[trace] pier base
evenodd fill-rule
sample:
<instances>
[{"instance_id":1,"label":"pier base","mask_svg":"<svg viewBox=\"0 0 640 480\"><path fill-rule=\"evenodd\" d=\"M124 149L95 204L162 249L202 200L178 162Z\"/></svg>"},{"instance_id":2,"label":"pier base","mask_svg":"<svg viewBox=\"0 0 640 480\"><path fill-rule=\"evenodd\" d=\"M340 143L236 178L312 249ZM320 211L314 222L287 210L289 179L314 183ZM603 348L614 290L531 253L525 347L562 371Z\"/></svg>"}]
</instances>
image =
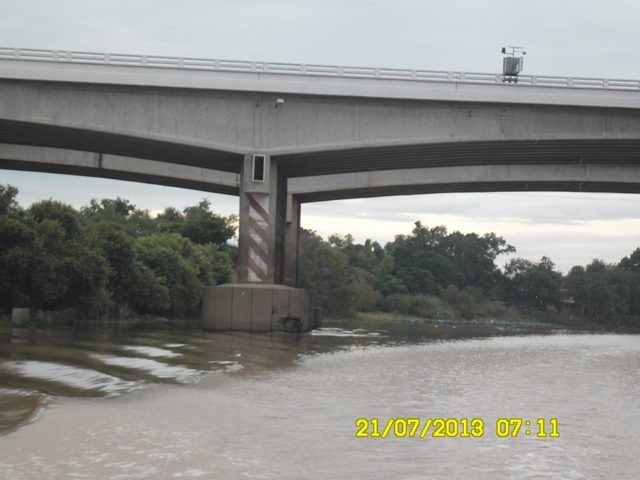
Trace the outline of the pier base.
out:
<instances>
[{"instance_id":1,"label":"pier base","mask_svg":"<svg viewBox=\"0 0 640 480\"><path fill-rule=\"evenodd\" d=\"M311 296L306 290L271 284L245 283L247 284L228 284L206 287L203 293L202 310L202 328L206 330L223 331L262 332L305 332L320 326L319 316L314 314Z\"/></svg>"}]
</instances>

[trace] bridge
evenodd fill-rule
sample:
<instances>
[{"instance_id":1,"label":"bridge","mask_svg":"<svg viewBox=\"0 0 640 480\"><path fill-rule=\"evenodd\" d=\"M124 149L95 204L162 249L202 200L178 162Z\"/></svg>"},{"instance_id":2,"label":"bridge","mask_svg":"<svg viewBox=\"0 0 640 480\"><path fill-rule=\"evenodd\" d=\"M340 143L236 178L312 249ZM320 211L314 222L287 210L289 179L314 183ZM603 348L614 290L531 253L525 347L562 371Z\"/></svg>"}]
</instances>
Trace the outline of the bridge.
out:
<instances>
[{"instance_id":1,"label":"bridge","mask_svg":"<svg viewBox=\"0 0 640 480\"><path fill-rule=\"evenodd\" d=\"M212 328L262 330L311 327L310 298L297 287L297 238L301 203L356 197L444 192L549 190L639 193L640 189L640 81L520 75L518 83L504 83L501 75L474 73L314 65L0 48L0 168L96 176L183 187L239 196L240 229L239 236L238 284L206 289L203 300L204 323Z\"/></svg>"}]
</instances>

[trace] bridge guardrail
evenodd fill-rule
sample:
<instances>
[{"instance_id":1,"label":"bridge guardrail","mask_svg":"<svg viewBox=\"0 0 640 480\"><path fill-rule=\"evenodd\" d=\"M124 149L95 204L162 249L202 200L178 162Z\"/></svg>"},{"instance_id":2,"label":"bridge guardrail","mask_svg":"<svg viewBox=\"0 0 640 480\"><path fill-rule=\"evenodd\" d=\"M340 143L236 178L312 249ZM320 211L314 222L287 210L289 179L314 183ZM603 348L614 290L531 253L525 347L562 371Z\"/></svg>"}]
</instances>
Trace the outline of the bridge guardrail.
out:
<instances>
[{"instance_id":1,"label":"bridge guardrail","mask_svg":"<svg viewBox=\"0 0 640 480\"><path fill-rule=\"evenodd\" d=\"M335 66L325 65L225 60L149 55L122 54L10 48L0 47L0 59L17 59L22 60L135 66L200 70L273 73L280 74L359 78L393 79L433 82L455 82L481 84L502 84L505 79L501 74L438 71L365 67ZM575 77L565 77L530 75L518 75L518 82L511 85L523 85L588 89L640 90L640 80L606 79Z\"/></svg>"}]
</instances>

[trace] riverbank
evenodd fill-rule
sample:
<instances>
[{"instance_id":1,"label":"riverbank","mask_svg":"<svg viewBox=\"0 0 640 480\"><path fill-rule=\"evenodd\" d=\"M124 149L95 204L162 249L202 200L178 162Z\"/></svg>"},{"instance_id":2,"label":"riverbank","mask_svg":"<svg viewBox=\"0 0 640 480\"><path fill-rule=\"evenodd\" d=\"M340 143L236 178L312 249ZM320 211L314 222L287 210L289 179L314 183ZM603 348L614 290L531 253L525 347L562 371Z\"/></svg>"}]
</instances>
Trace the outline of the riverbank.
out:
<instances>
[{"instance_id":1,"label":"riverbank","mask_svg":"<svg viewBox=\"0 0 640 480\"><path fill-rule=\"evenodd\" d=\"M534 327L555 328L566 328L584 331L599 332L629 333L636 334L640 332L640 328L603 324L591 321L579 315L561 312L549 312L527 315L514 310L509 312L509 315L494 319L480 318L474 320L452 319L429 319L406 314L383 312L358 312L352 319L324 318L323 327L343 327L368 325L375 327L397 324L424 324L462 326L482 326L536 328Z\"/></svg>"}]
</instances>

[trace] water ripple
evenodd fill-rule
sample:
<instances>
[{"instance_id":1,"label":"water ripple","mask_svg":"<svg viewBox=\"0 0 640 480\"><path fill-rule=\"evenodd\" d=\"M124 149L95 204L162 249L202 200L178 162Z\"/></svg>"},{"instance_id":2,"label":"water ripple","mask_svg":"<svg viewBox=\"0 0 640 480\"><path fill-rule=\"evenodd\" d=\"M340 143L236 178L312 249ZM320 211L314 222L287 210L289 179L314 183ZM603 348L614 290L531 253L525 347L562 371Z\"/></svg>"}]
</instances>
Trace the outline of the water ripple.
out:
<instances>
[{"instance_id":1,"label":"water ripple","mask_svg":"<svg viewBox=\"0 0 640 480\"><path fill-rule=\"evenodd\" d=\"M75 367L54 363L39 361L15 361L3 363L0 367L13 373L22 376L59 384L72 389L84 391L96 391L107 396L115 396L141 387L140 382L128 381L93 370L79 367Z\"/></svg>"},{"instance_id":2,"label":"water ripple","mask_svg":"<svg viewBox=\"0 0 640 480\"><path fill-rule=\"evenodd\" d=\"M310 334L315 337L325 336L338 337L381 337L380 333L376 332L372 332L362 329L348 330L340 328L321 328L310 331Z\"/></svg>"},{"instance_id":3,"label":"water ripple","mask_svg":"<svg viewBox=\"0 0 640 480\"><path fill-rule=\"evenodd\" d=\"M170 358L181 357L182 354L168 350L156 347L146 346L138 346L128 345L121 347L125 350L136 352L136 353L150 357L159 357Z\"/></svg>"},{"instance_id":4,"label":"water ripple","mask_svg":"<svg viewBox=\"0 0 640 480\"><path fill-rule=\"evenodd\" d=\"M183 383L187 383L202 376L208 372L201 371L181 366L174 366L154 360L145 358L127 357L99 354L90 354L91 357L103 363L108 365L144 371L158 378L165 379L171 379Z\"/></svg>"}]
</instances>

